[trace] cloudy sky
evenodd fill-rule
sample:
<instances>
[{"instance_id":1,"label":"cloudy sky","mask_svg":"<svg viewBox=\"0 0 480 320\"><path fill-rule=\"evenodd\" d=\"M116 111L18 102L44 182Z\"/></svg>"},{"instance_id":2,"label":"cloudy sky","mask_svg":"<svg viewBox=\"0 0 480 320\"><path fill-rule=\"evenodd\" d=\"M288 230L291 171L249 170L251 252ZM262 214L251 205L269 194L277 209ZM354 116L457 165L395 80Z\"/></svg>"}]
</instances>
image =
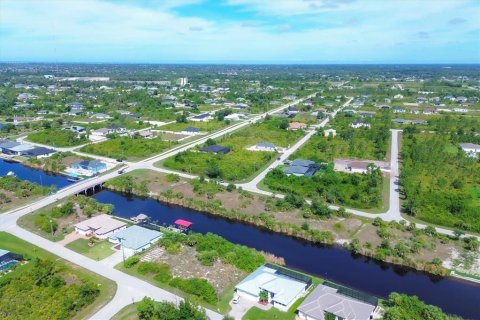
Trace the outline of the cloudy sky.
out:
<instances>
[{"instance_id":1,"label":"cloudy sky","mask_svg":"<svg viewBox=\"0 0 480 320\"><path fill-rule=\"evenodd\" d=\"M480 0L214 0L44 0L0 0L0 61L89 62L121 62L188 63L192 62L235 63L480 63Z\"/></svg>"}]
</instances>

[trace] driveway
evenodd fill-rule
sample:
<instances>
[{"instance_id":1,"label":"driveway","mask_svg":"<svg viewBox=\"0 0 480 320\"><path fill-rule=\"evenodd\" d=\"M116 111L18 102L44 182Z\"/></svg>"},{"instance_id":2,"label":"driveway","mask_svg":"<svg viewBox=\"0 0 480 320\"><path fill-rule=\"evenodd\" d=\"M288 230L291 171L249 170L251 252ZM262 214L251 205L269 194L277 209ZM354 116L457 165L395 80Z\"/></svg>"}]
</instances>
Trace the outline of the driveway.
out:
<instances>
[{"instance_id":1,"label":"driveway","mask_svg":"<svg viewBox=\"0 0 480 320\"><path fill-rule=\"evenodd\" d=\"M241 296L237 304L233 304L231 300L230 302L231 310L228 314L233 317L237 320L241 320L245 314L246 314L249 309L255 306L261 309L266 310L270 309L273 306L269 304L269 305L265 306L256 302L249 300Z\"/></svg>"}]
</instances>

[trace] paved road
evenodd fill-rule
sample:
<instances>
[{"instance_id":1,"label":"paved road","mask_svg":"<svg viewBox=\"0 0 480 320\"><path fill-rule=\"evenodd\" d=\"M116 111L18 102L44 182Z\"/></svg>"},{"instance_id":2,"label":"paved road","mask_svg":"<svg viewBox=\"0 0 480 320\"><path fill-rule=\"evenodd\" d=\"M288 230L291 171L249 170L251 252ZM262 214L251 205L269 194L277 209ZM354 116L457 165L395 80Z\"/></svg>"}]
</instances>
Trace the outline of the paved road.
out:
<instances>
[{"instance_id":1,"label":"paved road","mask_svg":"<svg viewBox=\"0 0 480 320\"><path fill-rule=\"evenodd\" d=\"M332 114L331 118L328 117L308 131L306 135L299 140L282 154L263 171L250 181L245 183L236 184L236 186L248 191L264 194L271 194L260 189L256 186L267 176L268 172L281 165L289 158L289 156L295 152L309 140L312 136L316 134L318 128L323 127L333 118L337 115L338 112L342 110L349 105L353 98L349 98L349 100L345 103Z\"/></svg>"}]
</instances>

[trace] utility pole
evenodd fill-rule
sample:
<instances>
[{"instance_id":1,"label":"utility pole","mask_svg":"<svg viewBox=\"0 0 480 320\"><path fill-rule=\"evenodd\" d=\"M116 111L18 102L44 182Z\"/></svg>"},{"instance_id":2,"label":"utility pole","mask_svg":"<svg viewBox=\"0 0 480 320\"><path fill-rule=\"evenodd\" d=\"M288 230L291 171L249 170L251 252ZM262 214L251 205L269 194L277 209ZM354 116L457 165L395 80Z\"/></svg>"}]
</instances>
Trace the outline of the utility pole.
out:
<instances>
[{"instance_id":1,"label":"utility pole","mask_svg":"<svg viewBox=\"0 0 480 320\"><path fill-rule=\"evenodd\" d=\"M117 238L119 241L122 249L123 265L125 268L125 258L124 247L122 241L122 240L126 240L124 238L120 237L117 236Z\"/></svg>"},{"instance_id":2,"label":"utility pole","mask_svg":"<svg viewBox=\"0 0 480 320\"><path fill-rule=\"evenodd\" d=\"M53 223L52 219L49 219L51 230L52 238L54 235L53 227Z\"/></svg>"}]
</instances>

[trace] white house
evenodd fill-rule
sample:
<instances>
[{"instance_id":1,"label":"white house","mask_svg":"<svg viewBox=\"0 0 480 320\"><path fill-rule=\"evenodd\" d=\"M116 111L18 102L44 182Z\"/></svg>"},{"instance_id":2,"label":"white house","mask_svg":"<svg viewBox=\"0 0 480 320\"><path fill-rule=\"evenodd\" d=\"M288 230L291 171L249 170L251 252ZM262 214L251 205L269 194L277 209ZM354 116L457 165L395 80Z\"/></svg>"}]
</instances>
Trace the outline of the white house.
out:
<instances>
[{"instance_id":1,"label":"white house","mask_svg":"<svg viewBox=\"0 0 480 320\"><path fill-rule=\"evenodd\" d=\"M90 236L94 236L100 239L105 239L114 232L119 231L126 228L127 224L125 222L115 219L111 216L106 214L100 214L102 215L95 216L89 219L83 221L75 225L75 231L81 235Z\"/></svg>"},{"instance_id":2,"label":"white house","mask_svg":"<svg viewBox=\"0 0 480 320\"><path fill-rule=\"evenodd\" d=\"M207 122L213 120L213 118L211 114L205 113L206 114L202 114L195 116L194 116L189 119L190 121L199 122Z\"/></svg>"},{"instance_id":3,"label":"white house","mask_svg":"<svg viewBox=\"0 0 480 320\"><path fill-rule=\"evenodd\" d=\"M267 142L260 142L250 147L249 146L248 150L253 151L262 151L273 152L277 152L276 147L273 143Z\"/></svg>"},{"instance_id":4,"label":"white house","mask_svg":"<svg viewBox=\"0 0 480 320\"><path fill-rule=\"evenodd\" d=\"M201 133L199 128L193 127L188 127L179 132L185 135L197 135Z\"/></svg>"},{"instance_id":5,"label":"white house","mask_svg":"<svg viewBox=\"0 0 480 320\"><path fill-rule=\"evenodd\" d=\"M470 157L478 157L478 156L480 153L480 145L471 143L461 143L460 146L462 150L463 151Z\"/></svg>"},{"instance_id":6,"label":"white house","mask_svg":"<svg viewBox=\"0 0 480 320\"><path fill-rule=\"evenodd\" d=\"M324 136L327 137L331 136L334 137L336 136L336 130L331 128L329 129L324 130Z\"/></svg>"},{"instance_id":7,"label":"white house","mask_svg":"<svg viewBox=\"0 0 480 320\"><path fill-rule=\"evenodd\" d=\"M130 227L123 230L117 231L109 235L109 242L120 244L122 246L126 256L130 256L137 253L141 252L147 249L152 245L160 240L163 235L161 232L149 229L135 225Z\"/></svg>"},{"instance_id":8,"label":"white house","mask_svg":"<svg viewBox=\"0 0 480 320\"><path fill-rule=\"evenodd\" d=\"M371 128L371 125L369 123L358 121L354 121L353 123L352 121L351 127L354 128Z\"/></svg>"},{"instance_id":9,"label":"white house","mask_svg":"<svg viewBox=\"0 0 480 320\"><path fill-rule=\"evenodd\" d=\"M405 97L403 95L399 94L398 94L394 96L394 99L402 99Z\"/></svg>"},{"instance_id":10,"label":"white house","mask_svg":"<svg viewBox=\"0 0 480 320\"><path fill-rule=\"evenodd\" d=\"M224 117L224 120L235 121L239 121L247 117L243 114L239 113L233 113Z\"/></svg>"},{"instance_id":11,"label":"white house","mask_svg":"<svg viewBox=\"0 0 480 320\"><path fill-rule=\"evenodd\" d=\"M288 311L294 302L304 294L309 284L292 278L285 275L273 268L264 265L259 268L249 275L235 287L237 294L242 297L252 301L259 301L261 291L266 291L268 296L268 303L283 311Z\"/></svg>"}]
</instances>

